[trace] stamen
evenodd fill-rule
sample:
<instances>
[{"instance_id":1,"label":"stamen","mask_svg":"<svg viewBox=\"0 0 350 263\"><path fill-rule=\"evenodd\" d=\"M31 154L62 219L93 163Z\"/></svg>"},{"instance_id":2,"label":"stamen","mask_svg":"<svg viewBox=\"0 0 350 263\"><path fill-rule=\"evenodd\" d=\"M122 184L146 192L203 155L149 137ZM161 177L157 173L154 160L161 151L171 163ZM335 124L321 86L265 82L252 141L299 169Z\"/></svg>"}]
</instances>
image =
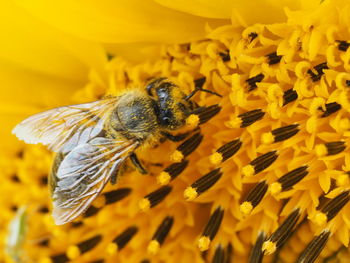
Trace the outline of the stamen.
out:
<instances>
[{"instance_id":1,"label":"stamen","mask_svg":"<svg viewBox=\"0 0 350 263\"><path fill-rule=\"evenodd\" d=\"M337 43L338 41L338 49L341 51L345 51L343 52L347 51L348 47L349 49L350 43L347 42L342 40L336 40Z\"/></svg>"},{"instance_id":2,"label":"stamen","mask_svg":"<svg viewBox=\"0 0 350 263\"><path fill-rule=\"evenodd\" d=\"M283 191L289 190L291 188L297 183L305 177L308 173L307 168L308 170L308 166L306 165L307 166L302 166L291 171L287 173L278 179L277 182L281 184L282 190Z\"/></svg>"},{"instance_id":3,"label":"stamen","mask_svg":"<svg viewBox=\"0 0 350 263\"><path fill-rule=\"evenodd\" d=\"M166 196L171 192L172 188L171 186L162 186L162 187L144 197L139 203L139 206L142 211L146 211L151 208L155 206L165 199Z\"/></svg>"},{"instance_id":4,"label":"stamen","mask_svg":"<svg viewBox=\"0 0 350 263\"><path fill-rule=\"evenodd\" d=\"M114 203L123 199L131 193L131 189L129 188L121 188L116 190L103 193L103 195L105 198L105 203L106 205Z\"/></svg>"},{"instance_id":5,"label":"stamen","mask_svg":"<svg viewBox=\"0 0 350 263\"><path fill-rule=\"evenodd\" d=\"M206 107L199 107L193 110L188 118L191 118L192 115L197 115L199 119L199 125L206 123L208 121L220 112L221 108L218 104L217 104Z\"/></svg>"},{"instance_id":6,"label":"stamen","mask_svg":"<svg viewBox=\"0 0 350 263\"><path fill-rule=\"evenodd\" d=\"M307 72L310 76L313 82L319 81L324 73L323 71L324 69L328 69L327 63L325 62L320 64L319 64L314 67L314 71L315 69L317 74L314 74L316 73L312 70L310 68Z\"/></svg>"},{"instance_id":7,"label":"stamen","mask_svg":"<svg viewBox=\"0 0 350 263\"><path fill-rule=\"evenodd\" d=\"M174 163L169 166L166 168L161 173L157 178L158 183L162 185L167 185L170 181L174 180L177 176L183 172L183 171L187 166L189 162L188 160L185 160L179 163Z\"/></svg>"},{"instance_id":8,"label":"stamen","mask_svg":"<svg viewBox=\"0 0 350 263\"><path fill-rule=\"evenodd\" d=\"M133 226L129 227L116 237L112 242L116 244L117 245L117 249L120 250L124 248L125 246L132 238L138 231L138 229L136 226Z\"/></svg>"},{"instance_id":9,"label":"stamen","mask_svg":"<svg viewBox=\"0 0 350 263\"><path fill-rule=\"evenodd\" d=\"M225 259L225 263L231 263L232 261L233 248L231 243L228 243L227 248L226 246L226 251L225 255L226 253Z\"/></svg>"},{"instance_id":10,"label":"stamen","mask_svg":"<svg viewBox=\"0 0 350 263\"><path fill-rule=\"evenodd\" d=\"M55 255L51 257L52 262L55 263L65 263L69 261L70 261L70 260L65 253L60 254L56 255Z\"/></svg>"},{"instance_id":11,"label":"stamen","mask_svg":"<svg viewBox=\"0 0 350 263\"><path fill-rule=\"evenodd\" d=\"M336 141L338 142L330 142L323 144L316 145L315 148L316 155L319 157L322 157L328 155L334 155L339 153L343 151L346 147L345 142L341 141Z\"/></svg>"},{"instance_id":12,"label":"stamen","mask_svg":"<svg viewBox=\"0 0 350 263\"><path fill-rule=\"evenodd\" d=\"M103 263L106 261L103 259L97 259L99 260L95 260L88 263Z\"/></svg>"},{"instance_id":13,"label":"stamen","mask_svg":"<svg viewBox=\"0 0 350 263\"><path fill-rule=\"evenodd\" d=\"M296 91L292 89L291 89L284 91L283 100L283 106L284 106L298 99L298 95Z\"/></svg>"},{"instance_id":14,"label":"stamen","mask_svg":"<svg viewBox=\"0 0 350 263\"><path fill-rule=\"evenodd\" d=\"M212 261L212 263L225 263L225 251L221 244L220 244L216 247L215 251Z\"/></svg>"},{"instance_id":15,"label":"stamen","mask_svg":"<svg viewBox=\"0 0 350 263\"><path fill-rule=\"evenodd\" d=\"M223 61L226 62L231 60L230 53L229 55L229 50L224 51L226 52L220 52L219 54Z\"/></svg>"},{"instance_id":16,"label":"stamen","mask_svg":"<svg viewBox=\"0 0 350 263\"><path fill-rule=\"evenodd\" d=\"M92 216L98 213L98 211L102 208L96 208L95 206L91 205L86 211L83 216L85 218L91 217Z\"/></svg>"},{"instance_id":17,"label":"stamen","mask_svg":"<svg viewBox=\"0 0 350 263\"><path fill-rule=\"evenodd\" d=\"M146 259L145 259L140 262L141 263L150 263L150 260Z\"/></svg>"},{"instance_id":18,"label":"stamen","mask_svg":"<svg viewBox=\"0 0 350 263\"><path fill-rule=\"evenodd\" d=\"M331 200L323 207L321 211L327 216L327 221L329 221L335 217L338 213L347 203L350 199L349 192L350 194L350 191L344 191L337 196Z\"/></svg>"},{"instance_id":19,"label":"stamen","mask_svg":"<svg viewBox=\"0 0 350 263\"><path fill-rule=\"evenodd\" d=\"M258 38L258 34L256 32L252 32L248 34L249 39L250 37L250 42L252 42L257 36Z\"/></svg>"},{"instance_id":20,"label":"stamen","mask_svg":"<svg viewBox=\"0 0 350 263\"><path fill-rule=\"evenodd\" d=\"M248 91L251 91L257 88L257 87L256 83L261 82L264 78L265 77L264 74L261 73L257 75L247 79L246 81L249 87L248 86Z\"/></svg>"},{"instance_id":21,"label":"stamen","mask_svg":"<svg viewBox=\"0 0 350 263\"><path fill-rule=\"evenodd\" d=\"M271 65L278 64L280 61L282 57L281 55L277 55L277 54L278 53L275 52L271 53L265 56L268 58L268 64Z\"/></svg>"},{"instance_id":22,"label":"stamen","mask_svg":"<svg viewBox=\"0 0 350 263\"><path fill-rule=\"evenodd\" d=\"M155 255L158 251L160 247L163 243L171 228L173 224L174 220L174 218L170 216L167 216L162 222L158 228L157 229L152 238L152 240L149 244L147 249L149 254Z\"/></svg>"},{"instance_id":23,"label":"stamen","mask_svg":"<svg viewBox=\"0 0 350 263\"><path fill-rule=\"evenodd\" d=\"M266 239L266 236L264 232L261 232L258 237L251 251L248 263L261 263L263 258L263 254L262 249L263 244Z\"/></svg>"},{"instance_id":24,"label":"stamen","mask_svg":"<svg viewBox=\"0 0 350 263\"><path fill-rule=\"evenodd\" d=\"M209 249L210 242L214 239L218 231L222 221L224 214L224 210L220 207L218 207L213 213L210 217L208 222L201 236L198 241L198 246L201 252Z\"/></svg>"},{"instance_id":25,"label":"stamen","mask_svg":"<svg viewBox=\"0 0 350 263\"><path fill-rule=\"evenodd\" d=\"M268 239L268 240L263 243L262 249L265 255L268 255L274 253L276 249L277 249L283 245L287 239L291 234L293 229L298 221L301 214L299 209L296 209L289 215L277 229ZM270 247L269 242L274 244L275 245ZM274 250L269 248L274 247Z\"/></svg>"},{"instance_id":26,"label":"stamen","mask_svg":"<svg viewBox=\"0 0 350 263\"><path fill-rule=\"evenodd\" d=\"M267 168L278 158L277 151L273 151L266 153L258 157L252 161L251 160L250 164L242 168L242 174L248 177L256 174L266 169Z\"/></svg>"},{"instance_id":27,"label":"stamen","mask_svg":"<svg viewBox=\"0 0 350 263\"><path fill-rule=\"evenodd\" d=\"M326 244L330 235L330 231L328 230L324 230L320 235L315 237L308 245L298 258L297 263L313 263L317 258Z\"/></svg>"},{"instance_id":28,"label":"stamen","mask_svg":"<svg viewBox=\"0 0 350 263\"><path fill-rule=\"evenodd\" d=\"M268 188L268 183L267 185L266 181L261 181L263 182L258 183L254 188L250 190L247 196L243 202L242 203L240 207L241 212L247 215L248 214L250 214L251 210L257 206L259 204L266 193Z\"/></svg>"},{"instance_id":29,"label":"stamen","mask_svg":"<svg viewBox=\"0 0 350 263\"><path fill-rule=\"evenodd\" d=\"M326 108L325 112L322 108L319 108L319 110L323 111L323 115L322 113L321 118L327 117L332 114L340 110L341 109L341 105L336 102L332 102L332 103L325 104Z\"/></svg>"},{"instance_id":30,"label":"stamen","mask_svg":"<svg viewBox=\"0 0 350 263\"><path fill-rule=\"evenodd\" d=\"M239 139L235 139L237 140L234 140L225 144L218 149L217 150L215 153L210 156L210 161L215 165L219 164L225 161L236 153L240 148L242 144L242 143Z\"/></svg>"},{"instance_id":31,"label":"stamen","mask_svg":"<svg viewBox=\"0 0 350 263\"><path fill-rule=\"evenodd\" d=\"M255 110L249 111L239 115L238 116L241 120L242 121L240 126L241 128L245 128L245 127L249 126L255 122L261 119L266 114L261 109L257 109Z\"/></svg>"},{"instance_id":32,"label":"stamen","mask_svg":"<svg viewBox=\"0 0 350 263\"><path fill-rule=\"evenodd\" d=\"M89 239L78 244L77 247L78 247L81 254L85 253L91 250L102 240L102 236L101 235L97 235Z\"/></svg>"},{"instance_id":33,"label":"stamen","mask_svg":"<svg viewBox=\"0 0 350 263\"><path fill-rule=\"evenodd\" d=\"M203 137L200 133L196 133L177 147L176 151L171 155L171 159L177 162L178 162L182 161L185 157L192 153L199 145L201 142L203 138Z\"/></svg>"},{"instance_id":34,"label":"stamen","mask_svg":"<svg viewBox=\"0 0 350 263\"><path fill-rule=\"evenodd\" d=\"M71 225L72 228L77 228L83 225L83 222L82 221L78 221L76 222L72 222Z\"/></svg>"},{"instance_id":35,"label":"stamen","mask_svg":"<svg viewBox=\"0 0 350 263\"><path fill-rule=\"evenodd\" d=\"M264 144L269 144L273 142L275 143L278 142L283 141L290 138L299 132L299 124L292 124L294 125L289 125L278 128L273 130L269 133L265 133L262 135L262 139L261 139Z\"/></svg>"},{"instance_id":36,"label":"stamen","mask_svg":"<svg viewBox=\"0 0 350 263\"><path fill-rule=\"evenodd\" d=\"M210 188L221 178L222 174L220 167L216 169L211 171L194 182L191 186L186 188L184 192L184 196L187 201L189 201L193 200L201 194Z\"/></svg>"}]
</instances>

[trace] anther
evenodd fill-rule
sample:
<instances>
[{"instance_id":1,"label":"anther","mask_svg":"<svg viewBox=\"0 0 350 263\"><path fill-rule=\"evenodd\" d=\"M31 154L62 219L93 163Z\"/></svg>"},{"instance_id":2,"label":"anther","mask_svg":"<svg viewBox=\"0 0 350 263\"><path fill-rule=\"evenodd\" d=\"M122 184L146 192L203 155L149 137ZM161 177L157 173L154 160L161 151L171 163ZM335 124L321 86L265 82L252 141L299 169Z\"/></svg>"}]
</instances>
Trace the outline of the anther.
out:
<instances>
[{"instance_id":1,"label":"anther","mask_svg":"<svg viewBox=\"0 0 350 263\"><path fill-rule=\"evenodd\" d=\"M323 71L324 69L328 69L327 63L325 62L317 65L313 68L314 70L309 69L307 72L310 76L313 82L319 81L324 73ZM314 72L315 70L316 72L316 73Z\"/></svg>"},{"instance_id":2,"label":"anther","mask_svg":"<svg viewBox=\"0 0 350 263\"><path fill-rule=\"evenodd\" d=\"M284 191L288 190L305 177L308 173L307 168L308 170L308 166L301 166L285 174L276 181L281 184L281 190Z\"/></svg>"},{"instance_id":3,"label":"anther","mask_svg":"<svg viewBox=\"0 0 350 263\"><path fill-rule=\"evenodd\" d=\"M348 47L349 49L350 43L347 42L342 40L336 40L337 43L338 41L338 49L341 51L345 51L343 52L347 51Z\"/></svg>"},{"instance_id":4,"label":"anther","mask_svg":"<svg viewBox=\"0 0 350 263\"><path fill-rule=\"evenodd\" d=\"M187 166L189 162L188 160L184 160L184 161L178 163L174 163L169 166L163 170L157 178L158 183L162 185L166 185L167 184L171 181L175 179L178 175L182 173L183 171Z\"/></svg>"},{"instance_id":5,"label":"anther","mask_svg":"<svg viewBox=\"0 0 350 263\"><path fill-rule=\"evenodd\" d=\"M294 125L289 125L285 126L275 129L268 133L264 133L262 136L262 139L261 139L264 144L276 143L277 142L283 141L290 138L299 132L299 124L292 124Z\"/></svg>"},{"instance_id":6,"label":"anther","mask_svg":"<svg viewBox=\"0 0 350 263\"><path fill-rule=\"evenodd\" d=\"M322 110L322 108L319 108L319 110L323 111L323 115L322 113L321 118L327 117L332 114L340 110L341 109L341 105L336 102L332 102L332 103L325 104L326 110Z\"/></svg>"},{"instance_id":7,"label":"anther","mask_svg":"<svg viewBox=\"0 0 350 263\"><path fill-rule=\"evenodd\" d=\"M250 78L246 79L246 81L249 87L248 86L248 91L251 91L257 88L257 84L255 83L261 82L264 78L265 77L264 74L261 73L257 75Z\"/></svg>"},{"instance_id":8,"label":"anther","mask_svg":"<svg viewBox=\"0 0 350 263\"><path fill-rule=\"evenodd\" d=\"M264 254L268 255L274 253L276 249L277 249L282 246L291 234L293 229L297 223L299 219L301 214L299 209L296 209L289 215L277 229L268 239L268 240L263 243L262 250Z\"/></svg>"},{"instance_id":9,"label":"anther","mask_svg":"<svg viewBox=\"0 0 350 263\"><path fill-rule=\"evenodd\" d=\"M242 168L242 172L245 176L249 176L248 177L256 174L264 170L270 166L278 157L277 151L273 151L266 153L258 157L252 161L251 160L250 164Z\"/></svg>"},{"instance_id":10,"label":"anther","mask_svg":"<svg viewBox=\"0 0 350 263\"><path fill-rule=\"evenodd\" d=\"M233 248L231 243L228 243L227 248L226 246L225 259L224 263L231 263L232 261Z\"/></svg>"},{"instance_id":11,"label":"anther","mask_svg":"<svg viewBox=\"0 0 350 263\"><path fill-rule=\"evenodd\" d=\"M283 95L283 106L284 106L298 99L298 95L296 91L292 89L288 89L290 90L286 90Z\"/></svg>"},{"instance_id":12,"label":"anther","mask_svg":"<svg viewBox=\"0 0 350 263\"><path fill-rule=\"evenodd\" d=\"M162 222L159 226L154 234L150 243L149 244L147 249L149 254L155 255L158 251L160 247L164 242L164 241L170 230L173 224L174 220L174 218L170 216L167 216Z\"/></svg>"},{"instance_id":13,"label":"anther","mask_svg":"<svg viewBox=\"0 0 350 263\"><path fill-rule=\"evenodd\" d=\"M220 52L219 54L223 61L226 62L231 60L230 53L229 55L229 50L224 51L226 52Z\"/></svg>"},{"instance_id":14,"label":"anther","mask_svg":"<svg viewBox=\"0 0 350 263\"><path fill-rule=\"evenodd\" d=\"M95 260L88 263L103 263L106 261L103 259L97 259L99 260Z\"/></svg>"},{"instance_id":15,"label":"anther","mask_svg":"<svg viewBox=\"0 0 350 263\"><path fill-rule=\"evenodd\" d=\"M282 57L281 55L277 55L277 54L278 53L275 52L271 53L267 55L266 56L268 60L268 64L271 65L278 64L280 61Z\"/></svg>"},{"instance_id":16,"label":"anther","mask_svg":"<svg viewBox=\"0 0 350 263\"><path fill-rule=\"evenodd\" d=\"M141 263L150 263L150 260L146 259L145 259L140 262Z\"/></svg>"},{"instance_id":17,"label":"anther","mask_svg":"<svg viewBox=\"0 0 350 263\"><path fill-rule=\"evenodd\" d=\"M67 257L66 253L61 253L63 254L59 254L52 256L50 257L52 258L50 258L53 263L65 263L71 260Z\"/></svg>"},{"instance_id":18,"label":"anther","mask_svg":"<svg viewBox=\"0 0 350 263\"><path fill-rule=\"evenodd\" d=\"M102 240L102 236L101 235L97 235L93 237L78 244L77 245L78 248L81 254L85 253L91 250L98 245L98 243Z\"/></svg>"},{"instance_id":19,"label":"anther","mask_svg":"<svg viewBox=\"0 0 350 263\"><path fill-rule=\"evenodd\" d=\"M241 114L237 116L241 119L241 123L240 127L243 128L249 126L262 118L266 114L261 109L257 109L255 110L249 111Z\"/></svg>"},{"instance_id":20,"label":"anther","mask_svg":"<svg viewBox=\"0 0 350 263\"><path fill-rule=\"evenodd\" d=\"M225 259L226 255L224 254L226 254L224 249L220 243L216 248L215 251L213 258L211 262L214 263L225 263Z\"/></svg>"},{"instance_id":21,"label":"anther","mask_svg":"<svg viewBox=\"0 0 350 263\"><path fill-rule=\"evenodd\" d=\"M220 112L221 108L218 104L215 104L207 107L203 106L204 107L199 107L193 110L188 118L191 118L192 115L194 115L198 116L199 120L199 125L206 123L208 121Z\"/></svg>"},{"instance_id":22,"label":"anther","mask_svg":"<svg viewBox=\"0 0 350 263\"><path fill-rule=\"evenodd\" d=\"M321 234L317 236L311 241L300 255L297 261L297 263L313 263L317 258L326 244L330 235L330 231L328 230L324 230Z\"/></svg>"},{"instance_id":23,"label":"anther","mask_svg":"<svg viewBox=\"0 0 350 263\"><path fill-rule=\"evenodd\" d=\"M100 209L101 208L94 207L96 206L91 205L85 212L83 215L84 218L87 218L92 216L96 214L97 214Z\"/></svg>"},{"instance_id":24,"label":"anther","mask_svg":"<svg viewBox=\"0 0 350 263\"><path fill-rule=\"evenodd\" d=\"M181 144L180 144L171 156L171 159L176 162L180 162L181 161L187 156L193 152L199 145L201 142L203 138L203 137L200 133L196 133Z\"/></svg>"},{"instance_id":25,"label":"anther","mask_svg":"<svg viewBox=\"0 0 350 263\"><path fill-rule=\"evenodd\" d=\"M350 199L349 192L350 194L350 191L344 191L334 198L327 203L321 210L327 217L327 221L329 221L334 218L343 207L347 204Z\"/></svg>"},{"instance_id":26,"label":"anther","mask_svg":"<svg viewBox=\"0 0 350 263\"><path fill-rule=\"evenodd\" d=\"M205 227L201 237L199 238L198 242L198 246L201 252L202 251L208 250L211 242L215 237L218 231L222 221L224 214L224 210L220 207L218 207L211 215L207 224Z\"/></svg>"},{"instance_id":27,"label":"anther","mask_svg":"<svg viewBox=\"0 0 350 263\"><path fill-rule=\"evenodd\" d=\"M130 226L115 238L112 242L116 244L117 245L117 249L119 250L123 249L126 245L132 238L137 232L138 230L139 229L135 226Z\"/></svg>"},{"instance_id":28,"label":"anther","mask_svg":"<svg viewBox=\"0 0 350 263\"><path fill-rule=\"evenodd\" d=\"M334 155L339 153L343 151L346 147L345 142L341 141L336 141L338 142L330 142L323 144L319 144L315 146L315 150L316 154L318 157L322 157L328 155Z\"/></svg>"},{"instance_id":29,"label":"anther","mask_svg":"<svg viewBox=\"0 0 350 263\"><path fill-rule=\"evenodd\" d=\"M105 203L106 205L114 203L123 199L131 193L131 189L129 188L121 188L116 190L103 193L103 195L105 198Z\"/></svg>"},{"instance_id":30,"label":"anther","mask_svg":"<svg viewBox=\"0 0 350 263\"><path fill-rule=\"evenodd\" d=\"M267 185L266 181L261 181L263 182L258 183L254 188L250 190L247 196L240 206L240 209L243 214L250 214L251 210L257 206L259 204L266 193L268 188L268 183Z\"/></svg>"},{"instance_id":31,"label":"anther","mask_svg":"<svg viewBox=\"0 0 350 263\"><path fill-rule=\"evenodd\" d=\"M194 182L191 186L186 188L184 192L184 197L185 197L187 201L189 201L193 200L201 194L210 188L221 178L222 174L222 173L219 167L218 169L213 170L200 178Z\"/></svg>"},{"instance_id":32,"label":"anther","mask_svg":"<svg viewBox=\"0 0 350 263\"><path fill-rule=\"evenodd\" d=\"M261 263L263 258L263 254L262 249L263 244L266 239L266 236L264 232L261 232L258 237L251 251L249 258L249 263Z\"/></svg>"},{"instance_id":33,"label":"anther","mask_svg":"<svg viewBox=\"0 0 350 263\"><path fill-rule=\"evenodd\" d=\"M234 140L225 144L218 149L217 149L215 153L210 156L210 161L215 165L219 164L225 161L236 153L240 148L242 144L242 143L239 139L235 139L237 140Z\"/></svg>"},{"instance_id":34,"label":"anther","mask_svg":"<svg viewBox=\"0 0 350 263\"><path fill-rule=\"evenodd\" d=\"M258 35L256 32L252 32L248 34L249 39L250 37L250 42L252 42L256 37L257 39Z\"/></svg>"},{"instance_id":35,"label":"anther","mask_svg":"<svg viewBox=\"0 0 350 263\"><path fill-rule=\"evenodd\" d=\"M145 196L139 203L139 206L142 211L146 211L150 208L154 207L155 206L165 199L166 196L171 192L172 188L171 186L162 186L162 187Z\"/></svg>"}]
</instances>

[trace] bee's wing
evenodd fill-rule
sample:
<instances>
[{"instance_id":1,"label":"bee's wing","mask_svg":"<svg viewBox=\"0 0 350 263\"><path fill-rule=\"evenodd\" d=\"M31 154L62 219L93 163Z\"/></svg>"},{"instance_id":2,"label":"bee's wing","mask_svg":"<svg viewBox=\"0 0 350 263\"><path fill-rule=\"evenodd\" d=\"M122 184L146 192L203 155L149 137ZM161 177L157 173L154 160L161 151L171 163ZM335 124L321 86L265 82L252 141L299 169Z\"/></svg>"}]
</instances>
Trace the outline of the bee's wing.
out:
<instances>
[{"instance_id":1,"label":"bee's wing","mask_svg":"<svg viewBox=\"0 0 350 263\"><path fill-rule=\"evenodd\" d=\"M67 155L63 159L58 168L56 174L51 174L50 183L52 188L53 206L53 216L57 225L60 225L71 221L83 213L102 190L110 178L113 173L116 173L122 163L138 145L138 142L128 141L119 141L107 138L97 137L87 143L79 145L75 148Z\"/></svg>"},{"instance_id":2,"label":"bee's wing","mask_svg":"<svg viewBox=\"0 0 350 263\"><path fill-rule=\"evenodd\" d=\"M108 114L115 104L117 100L116 98L110 98L83 104L67 106L57 108L33 115L24 120L15 127L12 132L20 139L28 143L34 144L41 143L48 146L50 150L57 152L61 151L65 153L70 151L79 144L84 143L99 135L103 128L103 124L106 119Z\"/></svg>"}]
</instances>

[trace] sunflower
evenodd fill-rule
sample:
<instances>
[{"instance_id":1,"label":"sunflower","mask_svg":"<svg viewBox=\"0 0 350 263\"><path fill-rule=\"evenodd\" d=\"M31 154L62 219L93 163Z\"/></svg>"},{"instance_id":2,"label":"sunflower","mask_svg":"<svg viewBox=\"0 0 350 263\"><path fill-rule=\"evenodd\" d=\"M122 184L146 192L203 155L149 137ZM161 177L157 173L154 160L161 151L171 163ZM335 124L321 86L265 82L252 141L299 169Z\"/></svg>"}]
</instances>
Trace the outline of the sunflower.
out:
<instances>
[{"instance_id":1,"label":"sunflower","mask_svg":"<svg viewBox=\"0 0 350 263\"><path fill-rule=\"evenodd\" d=\"M0 114L2 124L0 170L2 181L0 185L2 214L0 218L0 245L7 254L0 261L53 263L76 262L210 262L348 262L349 255L350 205L350 160L348 150L350 98L349 50L350 5L346 0L320 1L257 1L249 3L230 1L185 1L107 1L17 1L4 2L1 11L1 27L0 72L2 87ZM187 120L187 129L200 127L200 131L179 143L167 141L155 147L140 151L138 155L149 171L147 176L133 169L126 169L117 185L108 185L82 216L73 222L62 226L56 226L51 216L51 203L48 193L47 178L54 155L41 145L24 145L11 135L11 129L22 119L34 113L58 106L87 102L118 94L131 87L144 88L149 79L166 76L187 94L199 87L221 95L222 97L203 92L195 95L194 100L206 109L205 114L193 114Z\"/></svg>"}]
</instances>

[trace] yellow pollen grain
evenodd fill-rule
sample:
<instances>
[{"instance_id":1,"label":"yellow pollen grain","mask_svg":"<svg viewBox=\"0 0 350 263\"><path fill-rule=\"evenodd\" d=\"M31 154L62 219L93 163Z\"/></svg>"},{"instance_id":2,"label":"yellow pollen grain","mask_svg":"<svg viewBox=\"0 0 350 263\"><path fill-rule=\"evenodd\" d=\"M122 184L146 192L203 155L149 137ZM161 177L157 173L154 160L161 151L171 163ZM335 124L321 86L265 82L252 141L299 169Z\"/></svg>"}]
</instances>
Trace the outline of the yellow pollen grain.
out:
<instances>
[{"instance_id":1,"label":"yellow pollen grain","mask_svg":"<svg viewBox=\"0 0 350 263\"><path fill-rule=\"evenodd\" d=\"M274 142L274 135L273 137L272 133L269 132L267 133L262 134L261 141L264 144L270 144Z\"/></svg>"},{"instance_id":2,"label":"yellow pollen grain","mask_svg":"<svg viewBox=\"0 0 350 263\"><path fill-rule=\"evenodd\" d=\"M157 178L157 183L161 185L166 185L170 182L171 178L171 176L169 175L170 174L164 171L163 170Z\"/></svg>"},{"instance_id":3,"label":"yellow pollen grain","mask_svg":"<svg viewBox=\"0 0 350 263\"><path fill-rule=\"evenodd\" d=\"M237 117L237 118L231 120L226 123L227 127L229 128L236 129L234 128L239 128L242 123L242 120L241 119Z\"/></svg>"},{"instance_id":4,"label":"yellow pollen grain","mask_svg":"<svg viewBox=\"0 0 350 263\"><path fill-rule=\"evenodd\" d=\"M93 204L96 208L100 208L104 206L106 202L105 197L106 196L100 195L94 200Z\"/></svg>"},{"instance_id":5,"label":"yellow pollen grain","mask_svg":"<svg viewBox=\"0 0 350 263\"><path fill-rule=\"evenodd\" d=\"M73 260L79 257L80 255L80 251L78 247L74 245L70 246L69 246L67 250L67 257L72 260Z\"/></svg>"},{"instance_id":6,"label":"yellow pollen grain","mask_svg":"<svg viewBox=\"0 0 350 263\"><path fill-rule=\"evenodd\" d=\"M253 209L253 204L252 206L251 202L245 201L240 205L240 211L245 215L249 215Z\"/></svg>"},{"instance_id":7,"label":"yellow pollen grain","mask_svg":"<svg viewBox=\"0 0 350 263\"><path fill-rule=\"evenodd\" d=\"M52 260L50 258L46 257L42 258L40 258L39 263L52 263Z\"/></svg>"},{"instance_id":8,"label":"yellow pollen grain","mask_svg":"<svg viewBox=\"0 0 350 263\"><path fill-rule=\"evenodd\" d=\"M152 240L149 244L147 248L147 252L152 255L153 255L157 254L160 248L160 245L158 241L156 240Z\"/></svg>"},{"instance_id":9,"label":"yellow pollen grain","mask_svg":"<svg viewBox=\"0 0 350 263\"><path fill-rule=\"evenodd\" d=\"M326 224L327 220L327 216L324 213L320 212L316 214L313 220L313 222L315 222L318 226L322 226Z\"/></svg>"},{"instance_id":10,"label":"yellow pollen grain","mask_svg":"<svg viewBox=\"0 0 350 263\"><path fill-rule=\"evenodd\" d=\"M337 186L344 186L348 184L349 184L349 176L346 174L341 174L343 175L339 175L336 179L336 182Z\"/></svg>"},{"instance_id":11,"label":"yellow pollen grain","mask_svg":"<svg viewBox=\"0 0 350 263\"><path fill-rule=\"evenodd\" d=\"M319 144L315 146L315 153L318 157L322 157L327 155L328 151L327 153L327 149L325 145L323 144Z\"/></svg>"},{"instance_id":12,"label":"yellow pollen grain","mask_svg":"<svg viewBox=\"0 0 350 263\"><path fill-rule=\"evenodd\" d=\"M186 120L186 124L190 127L188 128L192 128L192 129L197 127L198 126L200 121L199 116L195 114L191 114Z\"/></svg>"},{"instance_id":13,"label":"yellow pollen grain","mask_svg":"<svg viewBox=\"0 0 350 263\"><path fill-rule=\"evenodd\" d=\"M106 252L108 255L112 255L117 253L118 249L118 245L117 244L112 242L113 243L109 243L106 248Z\"/></svg>"},{"instance_id":14,"label":"yellow pollen grain","mask_svg":"<svg viewBox=\"0 0 350 263\"><path fill-rule=\"evenodd\" d=\"M271 184L270 187L270 193L273 195L279 194L282 190L282 186L279 182L275 182Z\"/></svg>"},{"instance_id":15,"label":"yellow pollen grain","mask_svg":"<svg viewBox=\"0 0 350 263\"><path fill-rule=\"evenodd\" d=\"M139 201L139 206L140 210L142 210L144 212L148 211L150 208L151 204L149 200L145 198L143 198L143 199Z\"/></svg>"},{"instance_id":16,"label":"yellow pollen grain","mask_svg":"<svg viewBox=\"0 0 350 263\"><path fill-rule=\"evenodd\" d=\"M175 162L180 162L182 161L184 157L183 154L179 151L177 150L176 149L170 157L171 160Z\"/></svg>"},{"instance_id":17,"label":"yellow pollen grain","mask_svg":"<svg viewBox=\"0 0 350 263\"><path fill-rule=\"evenodd\" d=\"M199 239L197 245L198 243L198 248L199 248L201 252L208 250L211 242L212 241L208 238L210 237L205 236L201 236Z\"/></svg>"},{"instance_id":18,"label":"yellow pollen grain","mask_svg":"<svg viewBox=\"0 0 350 263\"><path fill-rule=\"evenodd\" d=\"M195 188L191 187L187 187L184 192L184 197L187 201L191 201L195 199L198 195L198 194Z\"/></svg>"},{"instance_id":19,"label":"yellow pollen grain","mask_svg":"<svg viewBox=\"0 0 350 263\"><path fill-rule=\"evenodd\" d=\"M253 166L251 165L247 165L243 167L242 170L242 174L247 177L253 176L255 174L255 170Z\"/></svg>"},{"instance_id":20,"label":"yellow pollen grain","mask_svg":"<svg viewBox=\"0 0 350 263\"><path fill-rule=\"evenodd\" d=\"M223 159L223 158L222 154L221 154L217 152L213 153L209 158L210 158L210 162L214 165L217 165L221 163Z\"/></svg>"},{"instance_id":21,"label":"yellow pollen grain","mask_svg":"<svg viewBox=\"0 0 350 263\"><path fill-rule=\"evenodd\" d=\"M269 255L275 252L277 247L276 248L276 243L271 241L266 241L263 243L262 250L263 251L265 255Z\"/></svg>"}]
</instances>

